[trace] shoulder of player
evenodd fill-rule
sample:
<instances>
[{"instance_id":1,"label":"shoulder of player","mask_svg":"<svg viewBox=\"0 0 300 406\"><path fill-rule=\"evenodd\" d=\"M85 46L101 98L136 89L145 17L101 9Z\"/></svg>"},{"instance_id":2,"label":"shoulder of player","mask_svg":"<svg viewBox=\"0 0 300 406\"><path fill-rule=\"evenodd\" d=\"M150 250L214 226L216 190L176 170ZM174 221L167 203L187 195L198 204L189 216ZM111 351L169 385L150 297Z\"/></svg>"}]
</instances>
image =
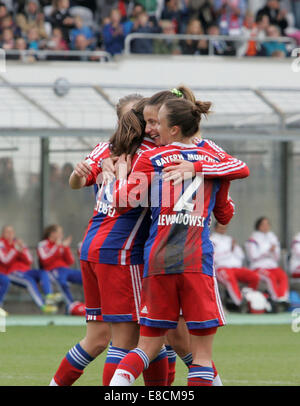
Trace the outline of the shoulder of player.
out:
<instances>
[{"instance_id":1,"label":"shoulder of player","mask_svg":"<svg viewBox=\"0 0 300 406\"><path fill-rule=\"evenodd\" d=\"M101 157L103 153L107 152L107 150L109 147L109 143L107 142L99 142L95 147L87 156L86 159L90 159L94 161L99 160Z\"/></svg>"}]
</instances>

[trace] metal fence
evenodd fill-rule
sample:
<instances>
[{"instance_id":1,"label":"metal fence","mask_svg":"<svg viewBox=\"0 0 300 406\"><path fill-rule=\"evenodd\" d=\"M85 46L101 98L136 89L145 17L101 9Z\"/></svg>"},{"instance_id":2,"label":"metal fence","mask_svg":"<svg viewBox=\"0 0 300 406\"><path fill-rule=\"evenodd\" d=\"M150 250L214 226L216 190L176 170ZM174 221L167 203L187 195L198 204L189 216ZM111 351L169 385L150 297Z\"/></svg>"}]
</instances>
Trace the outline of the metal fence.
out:
<instances>
[{"instance_id":1,"label":"metal fence","mask_svg":"<svg viewBox=\"0 0 300 406\"><path fill-rule=\"evenodd\" d=\"M131 54L131 46L133 41L139 39L146 39L155 41L165 41L163 40L173 41L200 40L204 40L208 42L208 55L215 55L214 48L214 42L221 41L229 42L234 43L236 47L240 47L250 41L254 41L260 44L264 42L277 42L287 44L289 52L298 45L294 38L286 37L281 37L275 38L268 37L264 38L253 36L255 37L251 37L243 35L209 35L205 34L201 35L179 34L168 34L140 33L131 33L126 36L124 46L124 54L127 55Z\"/></svg>"}]
</instances>

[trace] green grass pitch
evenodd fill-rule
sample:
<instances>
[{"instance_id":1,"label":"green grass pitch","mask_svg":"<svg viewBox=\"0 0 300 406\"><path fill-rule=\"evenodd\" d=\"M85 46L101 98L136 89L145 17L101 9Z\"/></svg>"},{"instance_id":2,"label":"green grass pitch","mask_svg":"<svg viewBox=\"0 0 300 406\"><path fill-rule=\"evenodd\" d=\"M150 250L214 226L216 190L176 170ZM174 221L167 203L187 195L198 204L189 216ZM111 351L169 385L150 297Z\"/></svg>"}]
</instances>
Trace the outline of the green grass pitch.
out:
<instances>
[{"instance_id":1,"label":"green grass pitch","mask_svg":"<svg viewBox=\"0 0 300 406\"><path fill-rule=\"evenodd\" d=\"M255 386L259 385L276 386L291 386L300 384L300 354L299 347L300 333L292 332L290 325L229 325L220 329L216 335L214 347L214 360L218 369L224 385L237 386ZM85 334L85 326L50 326L30 327L14 326L8 327L5 333L0 333L0 365L0 386L37 386L48 385L62 358L70 348L80 340ZM85 372L75 385L84 386L96 386L101 384L101 375L106 354L102 354L86 368ZM175 386L186 386L187 369L181 360L177 359ZM140 377L136 385L144 385Z\"/></svg>"}]
</instances>

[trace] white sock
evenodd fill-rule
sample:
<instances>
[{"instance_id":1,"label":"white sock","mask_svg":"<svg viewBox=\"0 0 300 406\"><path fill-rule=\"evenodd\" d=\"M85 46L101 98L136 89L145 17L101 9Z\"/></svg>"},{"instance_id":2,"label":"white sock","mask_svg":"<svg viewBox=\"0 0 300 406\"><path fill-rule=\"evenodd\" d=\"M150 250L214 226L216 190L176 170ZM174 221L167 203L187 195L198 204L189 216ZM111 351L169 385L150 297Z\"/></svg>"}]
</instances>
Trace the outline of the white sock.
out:
<instances>
[{"instance_id":1,"label":"white sock","mask_svg":"<svg viewBox=\"0 0 300 406\"><path fill-rule=\"evenodd\" d=\"M49 385L50 386L59 386L55 381L53 377Z\"/></svg>"},{"instance_id":2,"label":"white sock","mask_svg":"<svg viewBox=\"0 0 300 406\"><path fill-rule=\"evenodd\" d=\"M213 379L212 386L223 386L221 379L219 375L219 374Z\"/></svg>"},{"instance_id":3,"label":"white sock","mask_svg":"<svg viewBox=\"0 0 300 406\"><path fill-rule=\"evenodd\" d=\"M110 382L109 386L130 386L134 383L135 379L135 377L129 372L125 370L121 369L116 369L116 370Z\"/></svg>"}]
</instances>

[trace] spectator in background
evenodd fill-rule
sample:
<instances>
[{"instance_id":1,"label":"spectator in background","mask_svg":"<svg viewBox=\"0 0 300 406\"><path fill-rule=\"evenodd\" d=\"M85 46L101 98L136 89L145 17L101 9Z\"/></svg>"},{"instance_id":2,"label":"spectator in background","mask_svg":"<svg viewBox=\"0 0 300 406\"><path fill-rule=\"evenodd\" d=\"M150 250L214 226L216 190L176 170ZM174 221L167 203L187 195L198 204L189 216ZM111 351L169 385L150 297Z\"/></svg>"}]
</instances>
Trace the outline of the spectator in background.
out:
<instances>
[{"instance_id":1,"label":"spectator in background","mask_svg":"<svg viewBox=\"0 0 300 406\"><path fill-rule=\"evenodd\" d=\"M292 278L300 278L300 233L297 233L294 237L292 242L291 244L290 255L289 264L289 268Z\"/></svg>"},{"instance_id":2,"label":"spectator in background","mask_svg":"<svg viewBox=\"0 0 300 406\"><path fill-rule=\"evenodd\" d=\"M63 33L61 29L57 27L52 30L52 34L49 40L46 44L46 49L53 51L65 51L69 50L68 44L67 43L63 36ZM63 56L56 56L48 55L47 58L49 60L54 60L52 59L59 60L63 60L66 58ZM51 175L52 177L52 169L55 169L51 166L50 165L51 172L50 170ZM55 183L53 186L55 187Z\"/></svg>"},{"instance_id":3,"label":"spectator in background","mask_svg":"<svg viewBox=\"0 0 300 406\"><path fill-rule=\"evenodd\" d=\"M280 35L284 35L284 31L288 26L288 22L286 16L287 12L285 9L281 9L279 0L268 0L266 5L262 8L258 10L257 15L258 16L263 15L267 15L269 18L270 24L279 26L280 30Z\"/></svg>"},{"instance_id":4,"label":"spectator in background","mask_svg":"<svg viewBox=\"0 0 300 406\"><path fill-rule=\"evenodd\" d=\"M207 30L209 26L217 24L217 20L216 13L214 9L212 1L208 0L205 0L201 5L199 9L198 18L200 21L202 25L204 32L207 32Z\"/></svg>"},{"instance_id":5,"label":"spectator in background","mask_svg":"<svg viewBox=\"0 0 300 406\"><path fill-rule=\"evenodd\" d=\"M0 239L0 272L6 274L12 284L26 288L37 306L45 313L52 313L57 311L57 307L55 305L55 297L53 294L49 277L46 271L31 268L33 261L32 255L22 240L16 237L14 228L10 225L5 225L2 230L2 233ZM39 290L38 286L39 282L45 295L45 300L42 296Z\"/></svg>"},{"instance_id":6,"label":"spectator in background","mask_svg":"<svg viewBox=\"0 0 300 406\"><path fill-rule=\"evenodd\" d=\"M222 55L227 56L236 54L236 50L235 47L232 42L217 39L213 39L215 40L212 40L213 54L216 55ZM217 24L213 24L208 27L207 32L208 35L216 36L220 35L220 30L218 25Z\"/></svg>"},{"instance_id":7,"label":"spectator in background","mask_svg":"<svg viewBox=\"0 0 300 406\"><path fill-rule=\"evenodd\" d=\"M21 30L20 29L16 24L12 16L13 15L8 14L7 15L3 17L0 21L1 28L1 32L2 32L7 28L12 30L13 32L14 37L17 36L19 36L21 34Z\"/></svg>"},{"instance_id":8,"label":"spectator in background","mask_svg":"<svg viewBox=\"0 0 300 406\"><path fill-rule=\"evenodd\" d=\"M7 8L5 4L6 3L0 2L0 28L2 31L2 22L4 18L8 15L9 15L8 12Z\"/></svg>"},{"instance_id":9,"label":"spectator in background","mask_svg":"<svg viewBox=\"0 0 300 406\"><path fill-rule=\"evenodd\" d=\"M85 37L87 44L86 48L91 49L93 49L95 45L95 41L94 34L91 28L87 26L84 25L83 22L82 18L80 16L76 16L75 18L74 16L74 22L75 26L70 32L70 39L71 49L75 49L76 47L76 40L77 36L81 35Z\"/></svg>"},{"instance_id":10,"label":"spectator in background","mask_svg":"<svg viewBox=\"0 0 300 406\"><path fill-rule=\"evenodd\" d=\"M131 21L127 21L123 22L121 21L122 17L119 9L116 8L111 11L110 16L110 22L104 25L102 33L104 46L106 51L113 55L122 53L124 46L124 40L125 38L131 30L133 25Z\"/></svg>"},{"instance_id":11,"label":"spectator in background","mask_svg":"<svg viewBox=\"0 0 300 406\"><path fill-rule=\"evenodd\" d=\"M267 38L272 38L275 40L266 42L268 41L262 43L262 55L275 57L282 58L286 57L288 53L285 43L277 41L276 42L276 38L280 37L280 29L278 26L274 25L270 25L266 30L267 34Z\"/></svg>"},{"instance_id":12,"label":"spectator in background","mask_svg":"<svg viewBox=\"0 0 300 406\"><path fill-rule=\"evenodd\" d=\"M138 4L142 5L144 9L147 13L149 16L149 14L154 15L157 9L158 5L158 4L157 0L138 0Z\"/></svg>"},{"instance_id":13,"label":"spectator in background","mask_svg":"<svg viewBox=\"0 0 300 406\"><path fill-rule=\"evenodd\" d=\"M214 231L211 235L211 240L214 246L214 262L218 281L224 285L229 296L237 309L244 313L247 308L247 303L240 289L240 283L244 284L249 288L255 290L258 288L259 282L259 277L257 273L243 266L245 255L242 249L231 236L227 235L227 226L216 223Z\"/></svg>"},{"instance_id":14,"label":"spectator in background","mask_svg":"<svg viewBox=\"0 0 300 406\"><path fill-rule=\"evenodd\" d=\"M300 1L298 0L291 0L290 2L293 16L294 18L294 24L296 29L300 30Z\"/></svg>"},{"instance_id":15,"label":"spectator in background","mask_svg":"<svg viewBox=\"0 0 300 406\"><path fill-rule=\"evenodd\" d=\"M39 37L42 39L46 39L50 33L50 27L45 22L45 18L44 14L40 11L40 5L38 0L27 0L25 8L23 12L16 15L16 22L18 26L19 26L21 30L23 35L27 35L30 28L38 28Z\"/></svg>"},{"instance_id":16,"label":"spectator in background","mask_svg":"<svg viewBox=\"0 0 300 406\"><path fill-rule=\"evenodd\" d=\"M4 50L10 50L15 49L15 43L13 31L9 28L5 28L2 33L2 37L1 46Z\"/></svg>"},{"instance_id":17,"label":"spectator in background","mask_svg":"<svg viewBox=\"0 0 300 406\"><path fill-rule=\"evenodd\" d=\"M37 251L38 256L41 267L50 272L50 279L56 282L63 296L67 306L67 313L75 315L85 315L85 309L82 304L74 300L74 299L68 283L72 283L82 285L82 280L81 271L70 267L74 264L74 257L71 251L70 246L72 240L71 236L64 238L62 226L54 224L46 227L44 231L43 240L38 244Z\"/></svg>"},{"instance_id":18,"label":"spectator in background","mask_svg":"<svg viewBox=\"0 0 300 406\"><path fill-rule=\"evenodd\" d=\"M158 33L160 28L155 27L151 21L149 21L149 17L146 11L139 13L134 22L131 32L134 33ZM131 53L148 54L153 54L153 39L143 38L138 38L131 41Z\"/></svg>"},{"instance_id":19,"label":"spectator in background","mask_svg":"<svg viewBox=\"0 0 300 406\"><path fill-rule=\"evenodd\" d=\"M253 14L249 10L246 14L244 22L242 29L242 35L246 36L250 40L240 45L237 51L237 56L256 56L261 54L262 50L261 43L251 39L251 37L256 37L263 40L266 36L266 31L269 25L269 16L262 14L257 16L255 21Z\"/></svg>"},{"instance_id":20,"label":"spectator in background","mask_svg":"<svg viewBox=\"0 0 300 406\"><path fill-rule=\"evenodd\" d=\"M38 28L34 27L32 27L28 30L27 35L27 37L28 49L37 50L39 50L39 46L40 42L39 32Z\"/></svg>"},{"instance_id":21,"label":"spectator in background","mask_svg":"<svg viewBox=\"0 0 300 406\"><path fill-rule=\"evenodd\" d=\"M18 197L16 179L14 168L13 161L11 157L2 157L0 160L0 195L1 197L0 202L0 206L3 210L3 205L5 204L10 206L18 203Z\"/></svg>"},{"instance_id":22,"label":"spectator in background","mask_svg":"<svg viewBox=\"0 0 300 406\"><path fill-rule=\"evenodd\" d=\"M244 18L246 11L246 0L214 0L214 7L221 35L239 35L243 24Z\"/></svg>"},{"instance_id":23,"label":"spectator in background","mask_svg":"<svg viewBox=\"0 0 300 406\"><path fill-rule=\"evenodd\" d=\"M165 54L176 55L181 54L181 50L180 48L179 41L175 39L174 40L170 39L155 39L153 43L154 54ZM171 21L167 20L162 20L158 22L163 34L165 34L174 35L175 33L174 25Z\"/></svg>"},{"instance_id":24,"label":"spectator in background","mask_svg":"<svg viewBox=\"0 0 300 406\"><path fill-rule=\"evenodd\" d=\"M259 217L255 223L255 229L245 244L246 253L250 264L250 268L257 272L261 280L262 280L266 283L268 292L273 303L274 312L278 308L280 303L285 307L287 307L289 295L289 286L287 274L279 265L280 257L280 244L276 235L271 230L270 220L266 217Z\"/></svg>"},{"instance_id":25,"label":"spectator in background","mask_svg":"<svg viewBox=\"0 0 300 406\"><path fill-rule=\"evenodd\" d=\"M207 40L202 39L200 40L192 40L188 39L190 40L184 40L180 41L180 45L182 53L182 54L187 55L200 55L207 54L208 52L208 44ZM203 35L204 33L202 27L202 26L199 20L194 18L189 21L185 34L195 35Z\"/></svg>"},{"instance_id":26,"label":"spectator in background","mask_svg":"<svg viewBox=\"0 0 300 406\"><path fill-rule=\"evenodd\" d=\"M173 22L175 28L175 32L178 33L184 33L186 29L188 22L190 14L189 13L189 9L186 7L180 8L179 0L165 0L165 5L162 11L161 18L163 20L169 20Z\"/></svg>"},{"instance_id":27,"label":"spectator in background","mask_svg":"<svg viewBox=\"0 0 300 406\"><path fill-rule=\"evenodd\" d=\"M49 21L53 28L61 28L65 41L69 42L69 32L74 26L74 19L70 13L70 0L53 0L53 10L50 17Z\"/></svg>"}]
</instances>

